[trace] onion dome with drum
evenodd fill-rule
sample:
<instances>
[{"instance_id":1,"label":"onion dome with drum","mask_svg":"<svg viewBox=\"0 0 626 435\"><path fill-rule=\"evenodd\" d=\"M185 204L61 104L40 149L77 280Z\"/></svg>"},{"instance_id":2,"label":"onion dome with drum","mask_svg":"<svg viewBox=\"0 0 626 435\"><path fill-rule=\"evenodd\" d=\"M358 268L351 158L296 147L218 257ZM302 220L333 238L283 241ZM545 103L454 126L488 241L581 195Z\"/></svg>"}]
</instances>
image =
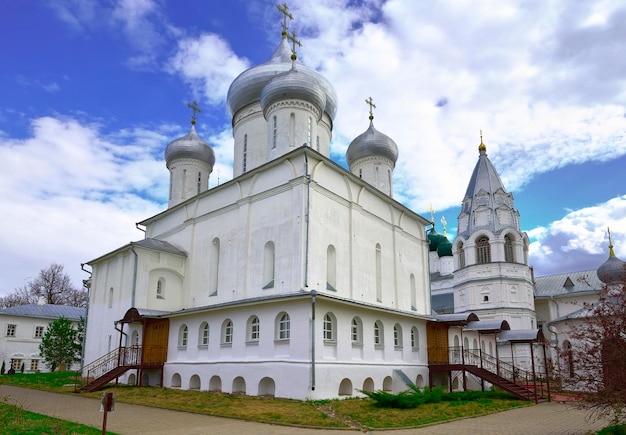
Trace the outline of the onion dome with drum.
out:
<instances>
[{"instance_id":1,"label":"onion dome with drum","mask_svg":"<svg viewBox=\"0 0 626 435\"><path fill-rule=\"evenodd\" d=\"M626 263L615 256L611 239L610 230L608 230L609 238L609 257L597 270L597 275L600 280L607 285L621 283L626 279Z\"/></svg>"}]
</instances>

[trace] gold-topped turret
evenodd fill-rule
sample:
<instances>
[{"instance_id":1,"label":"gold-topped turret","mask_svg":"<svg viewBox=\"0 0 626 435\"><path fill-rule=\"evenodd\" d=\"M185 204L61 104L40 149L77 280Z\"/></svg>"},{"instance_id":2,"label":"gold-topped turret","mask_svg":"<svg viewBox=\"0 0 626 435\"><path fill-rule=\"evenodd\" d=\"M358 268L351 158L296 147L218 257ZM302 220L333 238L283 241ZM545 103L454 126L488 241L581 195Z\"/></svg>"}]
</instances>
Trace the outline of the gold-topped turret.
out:
<instances>
[{"instance_id":1,"label":"gold-topped turret","mask_svg":"<svg viewBox=\"0 0 626 435\"><path fill-rule=\"evenodd\" d=\"M609 240L609 256L611 257L615 257L611 236L610 229L611 228L607 227L607 231Z\"/></svg>"},{"instance_id":2,"label":"gold-topped turret","mask_svg":"<svg viewBox=\"0 0 626 435\"><path fill-rule=\"evenodd\" d=\"M196 113L202 113L202 110L198 107L197 102L195 99L192 103L187 103L187 107L188 107L193 110L192 111L192 116L191 123L194 127L196 123Z\"/></svg>"},{"instance_id":3,"label":"gold-topped turret","mask_svg":"<svg viewBox=\"0 0 626 435\"><path fill-rule=\"evenodd\" d=\"M479 152L483 152L484 151L486 152L487 147L486 146L483 142L483 137L482 130L480 130L480 144L478 148Z\"/></svg>"},{"instance_id":4,"label":"gold-topped turret","mask_svg":"<svg viewBox=\"0 0 626 435\"><path fill-rule=\"evenodd\" d=\"M369 119L371 122L374 118L373 113L373 109L377 107L376 106L373 102L371 95L369 98L365 100L366 104L370 105L369 106Z\"/></svg>"}]
</instances>

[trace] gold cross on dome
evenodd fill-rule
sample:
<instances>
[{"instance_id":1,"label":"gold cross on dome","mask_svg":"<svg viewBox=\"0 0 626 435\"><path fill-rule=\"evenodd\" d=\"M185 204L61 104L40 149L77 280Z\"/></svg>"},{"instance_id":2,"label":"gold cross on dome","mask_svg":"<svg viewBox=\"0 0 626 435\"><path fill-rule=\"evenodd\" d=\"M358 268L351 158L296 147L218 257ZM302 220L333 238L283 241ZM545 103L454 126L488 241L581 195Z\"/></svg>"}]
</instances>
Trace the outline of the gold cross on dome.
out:
<instances>
[{"instance_id":1,"label":"gold cross on dome","mask_svg":"<svg viewBox=\"0 0 626 435\"><path fill-rule=\"evenodd\" d=\"M196 124L196 113L202 113L202 109L199 108L195 99L192 103L187 103L187 107L191 109L192 109L193 112L192 117L191 124L194 125Z\"/></svg>"},{"instance_id":2,"label":"gold cross on dome","mask_svg":"<svg viewBox=\"0 0 626 435\"><path fill-rule=\"evenodd\" d=\"M370 106L369 109L369 119L372 120L373 120L374 116L373 115L373 108L376 108L376 106L373 101L371 95L369 98L364 101Z\"/></svg>"},{"instance_id":3,"label":"gold cross on dome","mask_svg":"<svg viewBox=\"0 0 626 435\"><path fill-rule=\"evenodd\" d=\"M298 40L296 38L297 36L295 31L292 31L291 35L287 35L287 39L289 39L292 43L292 53L291 58L293 62L297 59L296 50L296 45L301 46L302 46L302 43Z\"/></svg>"},{"instance_id":4,"label":"gold cross on dome","mask_svg":"<svg viewBox=\"0 0 626 435\"><path fill-rule=\"evenodd\" d=\"M288 12L288 7L286 3L281 4L283 5L277 5L277 10L283 14L283 21L281 24L282 28L282 32L281 32L283 39L287 38L288 34L287 30L288 28L288 24L287 19L291 20L295 19L294 18L292 14Z\"/></svg>"},{"instance_id":5,"label":"gold cross on dome","mask_svg":"<svg viewBox=\"0 0 626 435\"><path fill-rule=\"evenodd\" d=\"M431 222L434 229L434 216L435 210L433 209L432 202L430 202L429 207L430 214L431 218Z\"/></svg>"}]
</instances>

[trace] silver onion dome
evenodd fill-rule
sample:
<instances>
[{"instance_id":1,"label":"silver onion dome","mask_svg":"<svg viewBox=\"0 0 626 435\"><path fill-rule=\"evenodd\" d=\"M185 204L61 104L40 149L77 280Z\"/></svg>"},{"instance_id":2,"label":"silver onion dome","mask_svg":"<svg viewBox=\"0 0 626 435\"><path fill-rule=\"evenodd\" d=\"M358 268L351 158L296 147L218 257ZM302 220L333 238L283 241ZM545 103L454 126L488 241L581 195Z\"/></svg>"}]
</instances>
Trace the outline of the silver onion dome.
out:
<instances>
[{"instance_id":1,"label":"silver onion dome","mask_svg":"<svg viewBox=\"0 0 626 435\"><path fill-rule=\"evenodd\" d=\"M252 67L240 74L232 83L229 89L227 97L227 103L231 116L233 116L244 107L256 101L260 101L263 88L268 84L268 82L278 74L289 71L292 67L292 62L291 58L292 52L286 39L282 39L280 44L271 56L269 60L257 66ZM337 110L337 97L333 87L328 80L316 71L298 62L295 62L299 71L316 79L323 90L325 94L325 104L322 111L327 113L333 120Z\"/></svg>"},{"instance_id":2,"label":"silver onion dome","mask_svg":"<svg viewBox=\"0 0 626 435\"><path fill-rule=\"evenodd\" d=\"M285 99L296 99L303 100L308 102L317 108L320 118L324 111L326 100L326 94L324 89L316 78L309 74L301 72L294 64L294 67L287 72L279 74L269 81L267 85L263 88L261 95L261 106L264 113L272 104Z\"/></svg>"},{"instance_id":3,"label":"silver onion dome","mask_svg":"<svg viewBox=\"0 0 626 435\"><path fill-rule=\"evenodd\" d=\"M383 157L392 161L395 166L398 156L398 148L396 144L391 138L375 129L372 120L368 129L352 141L349 146L346 153L346 160L349 166L360 159L368 157Z\"/></svg>"},{"instance_id":4,"label":"silver onion dome","mask_svg":"<svg viewBox=\"0 0 626 435\"><path fill-rule=\"evenodd\" d=\"M189 159L193 159L202 161L213 167L215 162L215 155L213 149L196 134L195 127L193 124L188 134L171 142L166 148L164 155L168 168L171 161L184 158Z\"/></svg>"},{"instance_id":5,"label":"silver onion dome","mask_svg":"<svg viewBox=\"0 0 626 435\"><path fill-rule=\"evenodd\" d=\"M625 277L626 271L625 266L625 262L613 255L611 255L597 270L597 276L603 283L608 284L614 284L621 283Z\"/></svg>"}]
</instances>

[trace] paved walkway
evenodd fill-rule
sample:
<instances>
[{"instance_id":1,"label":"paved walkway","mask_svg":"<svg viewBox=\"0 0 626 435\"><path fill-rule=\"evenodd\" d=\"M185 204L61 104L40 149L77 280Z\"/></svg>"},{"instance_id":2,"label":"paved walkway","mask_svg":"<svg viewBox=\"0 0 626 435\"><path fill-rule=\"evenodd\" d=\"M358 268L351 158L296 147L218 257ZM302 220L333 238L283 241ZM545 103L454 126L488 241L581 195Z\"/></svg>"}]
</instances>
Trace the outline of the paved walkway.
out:
<instances>
[{"instance_id":1,"label":"paved walkway","mask_svg":"<svg viewBox=\"0 0 626 435\"><path fill-rule=\"evenodd\" d=\"M606 422L587 422L585 412L575 410L566 404L552 402L502 412L480 417L472 418L415 429L405 429L374 432L392 435L418 435L422 434L439 435L474 433L484 435L579 435L593 433L606 426ZM279 435L345 435L353 432L344 430L308 429L249 422L184 412L173 411L123 403L116 403L115 412L108 414L107 430L125 435L144 434L199 434L226 435L256 434ZM0 389L0 397L8 397L9 402L18 404L27 410L99 428L102 428L102 413L99 412L100 400L80 396L55 393L2 385Z\"/></svg>"}]
</instances>

